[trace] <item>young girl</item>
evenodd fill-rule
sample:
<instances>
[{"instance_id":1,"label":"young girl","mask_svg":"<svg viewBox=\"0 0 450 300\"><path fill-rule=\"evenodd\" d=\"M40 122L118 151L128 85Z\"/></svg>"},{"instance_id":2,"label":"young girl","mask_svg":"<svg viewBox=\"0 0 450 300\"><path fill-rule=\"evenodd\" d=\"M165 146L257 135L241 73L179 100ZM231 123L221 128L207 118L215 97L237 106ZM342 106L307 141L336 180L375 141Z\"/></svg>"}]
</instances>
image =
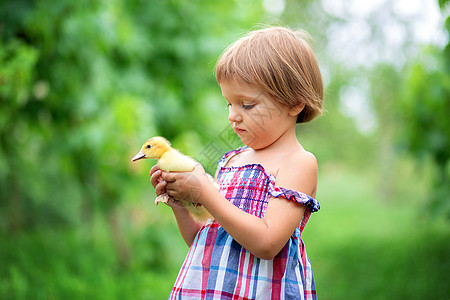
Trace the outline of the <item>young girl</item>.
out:
<instances>
[{"instance_id":1,"label":"young girl","mask_svg":"<svg viewBox=\"0 0 450 300\"><path fill-rule=\"evenodd\" d=\"M190 173L165 173L154 166L150 172L152 184L158 195L166 191L175 201L170 201L180 232L190 248L170 295L169 299L316 299L315 285L311 266L301 239L301 234L311 214L320 208L315 198L317 182L317 163L314 155L306 151L296 139L295 124L309 121L322 112L323 88L320 72L314 54L305 39L305 34L278 27L254 31L233 44L223 53L216 66L216 77L228 105L230 125L246 146L226 153L219 162L216 177L220 187L219 191L211 184L200 164ZM215 219L202 223L195 221L185 208L178 206L176 199L202 203Z\"/></svg>"}]
</instances>

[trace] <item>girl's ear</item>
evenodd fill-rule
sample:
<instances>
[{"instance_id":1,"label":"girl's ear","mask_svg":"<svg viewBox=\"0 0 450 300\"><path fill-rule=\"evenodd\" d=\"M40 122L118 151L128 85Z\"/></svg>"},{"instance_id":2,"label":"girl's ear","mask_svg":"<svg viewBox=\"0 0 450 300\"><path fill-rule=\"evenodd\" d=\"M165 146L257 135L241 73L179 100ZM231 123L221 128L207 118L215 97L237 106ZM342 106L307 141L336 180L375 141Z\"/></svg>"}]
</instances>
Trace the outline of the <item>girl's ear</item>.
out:
<instances>
[{"instance_id":1,"label":"girl's ear","mask_svg":"<svg viewBox=\"0 0 450 300\"><path fill-rule=\"evenodd\" d=\"M289 111L289 115L294 116L295 116L299 115L302 111L304 109L305 105L303 102L302 104L292 107Z\"/></svg>"}]
</instances>

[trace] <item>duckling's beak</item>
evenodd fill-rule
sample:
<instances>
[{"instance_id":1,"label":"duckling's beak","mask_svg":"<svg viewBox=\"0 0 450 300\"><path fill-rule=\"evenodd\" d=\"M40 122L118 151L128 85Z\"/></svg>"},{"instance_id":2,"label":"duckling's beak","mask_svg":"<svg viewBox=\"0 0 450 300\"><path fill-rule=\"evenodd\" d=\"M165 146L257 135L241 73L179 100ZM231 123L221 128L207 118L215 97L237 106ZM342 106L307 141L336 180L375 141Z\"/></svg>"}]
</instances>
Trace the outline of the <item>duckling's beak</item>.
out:
<instances>
[{"instance_id":1,"label":"duckling's beak","mask_svg":"<svg viewBox=\"0 0 450 300\"><path fill-rule=\"evenodd\" d=\"M134 156L131 160L132 161L136 161L138 160L146 157L146 154L143 153L142 150Z\"/></svg>"}]
</instances>

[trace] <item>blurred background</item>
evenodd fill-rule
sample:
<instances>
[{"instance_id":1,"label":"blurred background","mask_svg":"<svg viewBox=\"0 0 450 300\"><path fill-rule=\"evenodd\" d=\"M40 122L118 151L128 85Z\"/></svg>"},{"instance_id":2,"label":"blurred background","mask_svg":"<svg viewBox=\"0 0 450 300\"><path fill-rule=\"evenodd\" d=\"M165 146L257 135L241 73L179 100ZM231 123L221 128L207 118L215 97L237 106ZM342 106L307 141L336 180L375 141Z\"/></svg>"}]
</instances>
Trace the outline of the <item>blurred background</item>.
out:
<instances>
[{"instance_id":1,"label":"blurred background","mask_svg":"<svg viewBox=\"0 0 450 300\"><path fill-rule=\"evenodd\" d=\"M218 56L232 42L250 30L269 24L306 29L312 36L326 87L326 113L310 123L298 126L298 137L302 144L318 158L320 172L317 198L323 208L311 218L303 236L314 271L319 299L450 299L450 45L450 0L369 0L263 0L258 1L104 0L95 1L3 0L0 7L0 299L163 299L167 297L188 249L178 232L170 208L153 204L155 196L147 175L153 161L129 162L144 141L154 135L164 135L174 146L200 161L213 174L216 161L224 152L241 145L228 126L226 104L215 81L213 71Z\"/></svg>"}]
</instances>

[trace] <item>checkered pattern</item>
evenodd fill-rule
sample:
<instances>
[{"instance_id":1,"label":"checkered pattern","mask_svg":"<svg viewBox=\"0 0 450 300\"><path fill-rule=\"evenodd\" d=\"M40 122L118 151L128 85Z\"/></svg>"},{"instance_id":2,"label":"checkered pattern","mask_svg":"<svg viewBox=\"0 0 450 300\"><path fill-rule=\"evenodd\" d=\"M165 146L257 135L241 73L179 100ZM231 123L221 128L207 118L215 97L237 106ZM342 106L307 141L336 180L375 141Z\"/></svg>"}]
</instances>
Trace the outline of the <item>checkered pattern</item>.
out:
<instances>
[{"instance_id":1,"label":"checkered pattern","mask_svg":"<svg viewBox=\"0 0 450 300\"><path fill-rule=\"evenodd\" d=\"M312 212L319 210L319 205L316 200L303 193L274 186L275 178L271 175L266 173L261 165L255 164L238 167L223 167L230 158L246 148L241 148L227 153L219 163L218 181L220 186L220 193L237 207L253 215L263 218L270 197L282 197L306 205L307 209L301 222L287 243L278 255L273 260L264 260L256 257L242 247L215 221L208 221L204 227L200 230L191 246L168 299L300 299L316 299L315 285L311 265L306 253L304 244L300 237L303 230Z\"/></svg>"}]
</instances>

